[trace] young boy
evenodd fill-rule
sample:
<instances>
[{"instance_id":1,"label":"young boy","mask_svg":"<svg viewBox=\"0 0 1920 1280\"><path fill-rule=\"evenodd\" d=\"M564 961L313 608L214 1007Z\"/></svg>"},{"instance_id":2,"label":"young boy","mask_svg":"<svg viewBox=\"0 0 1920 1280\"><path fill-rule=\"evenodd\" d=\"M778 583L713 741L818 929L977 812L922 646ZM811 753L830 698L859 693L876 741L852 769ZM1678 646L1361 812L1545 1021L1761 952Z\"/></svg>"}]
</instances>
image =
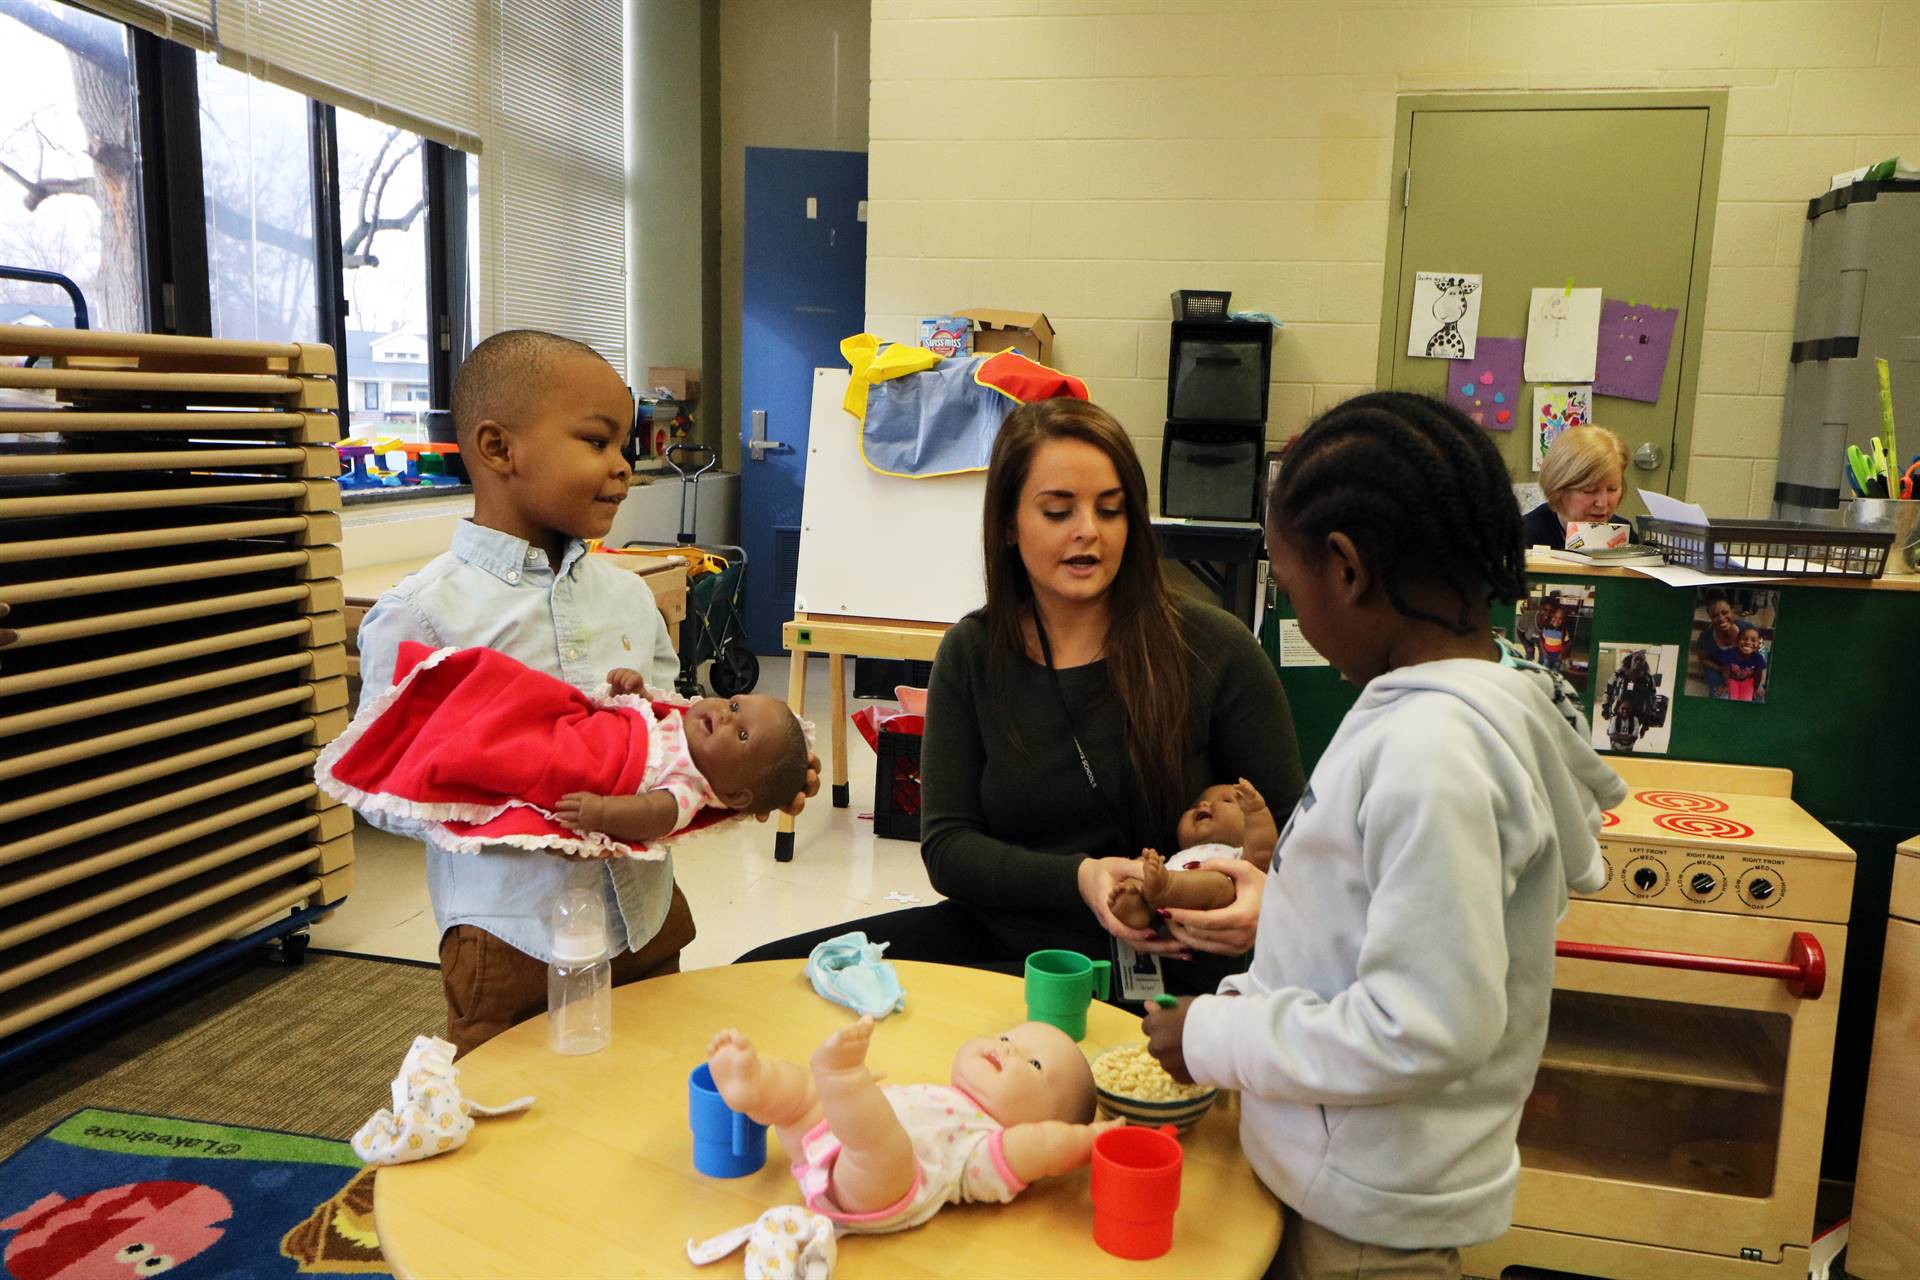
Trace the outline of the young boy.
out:
<instances>
[{"instance_id":1,"label":"young boy","mask_svg":"<svg viewBox=\"0 0 1920 1280\"><path fill-rule=\"evenodd\" d=\"M457 437L475 491L475 515L456 529L450 550L382 596L363 621L358 634L363 704L389 688L400 643L490 647L588 692L617 668L637 668L655 685L670 688L679 667L662 616L645 582L586 553L585 540L605 537L627 492L630 469L621 452L634 417L632 396L615 370L590 347L545 332L503 331L477 345L462 366L452 400ZM478 854L442 852L429 845L426 855L430 896L441 933L440 959L448 1010L448 1037L461 1055L513 1025L545 1010L549 906L576 868L559 856L497 845ZM680 950L695 936L694 919L673 877L671 857L659 862L614 859L591 869L605 897L615 984L678 971ZM395 833L425 839L426 829L405 819L381 819Z\"/></svg>"}]
</instances>

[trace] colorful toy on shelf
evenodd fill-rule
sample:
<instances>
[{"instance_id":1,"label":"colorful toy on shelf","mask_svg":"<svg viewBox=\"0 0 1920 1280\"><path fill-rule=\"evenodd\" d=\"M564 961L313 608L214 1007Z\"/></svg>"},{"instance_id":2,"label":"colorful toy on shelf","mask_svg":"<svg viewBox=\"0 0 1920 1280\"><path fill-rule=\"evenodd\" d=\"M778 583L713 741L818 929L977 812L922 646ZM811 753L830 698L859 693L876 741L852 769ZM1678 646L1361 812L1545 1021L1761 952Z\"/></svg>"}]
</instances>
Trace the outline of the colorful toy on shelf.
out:
<instances>
[{"instance_id":1,"label":"colorful toy on shelf","mask_svg":"<svg viewBox=\"0 0 1920 1280\"><path fill-rule=\"evenodd\" d=\"M458 444L439 442L416 442L387 437L372 441L357 437L343 440L336 444L342 463L341 487L350 490L363 490L384 487L447 487L464 483L464 478L453 459L459 452Z\"/></svg>"}]
</instances>

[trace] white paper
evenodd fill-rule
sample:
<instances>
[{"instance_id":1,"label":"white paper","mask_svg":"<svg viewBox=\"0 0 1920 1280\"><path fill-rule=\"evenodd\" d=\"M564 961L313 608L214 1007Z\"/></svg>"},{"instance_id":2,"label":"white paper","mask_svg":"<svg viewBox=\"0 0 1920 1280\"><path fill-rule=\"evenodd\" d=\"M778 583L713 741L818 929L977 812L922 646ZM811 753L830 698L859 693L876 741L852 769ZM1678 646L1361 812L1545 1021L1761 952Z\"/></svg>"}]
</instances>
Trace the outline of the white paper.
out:
<instances>
[{"instance_id":1,"label":"white paper","mask_svg":"<svg viewBox=\"0 0 1920 1280\"><path fill-rule=\"evenodd\" d=\"M1273 590L1270 572L1270 562L1263 558L1256 563L1256 571L1252 628L1253 633L1257 638L1264 635L1264 617L1269 604L1269 597Z\"/></svg>"},{"instance_id":2,"label":"white paper","mask_svg":"<svg viewBox=\"0 0 1920 1280\"><path fill-rule=\"evenodd\" d=\"M1294 619L1280 619L1278 628L1281 667L1328 667L1332 664L1308 643L1301 632L1299 622Z\"/></svg>"},{"instance_id":3,"label":"white paper","mask_svg":"<svg viewBox=\"0 0 1920 1280\"><path fill-rule=\"evenodd\" d=\"M1689 567L1669 564L1655 564L1627 563L1614 566L1635 572L1675 587L1697 587L1773 580L1774 575L1748 574L1706 573Z\"/></svg>"},{"instance_id":4,"label":"white paper","mask_svg":"<svg viewBox=\"0 0 1920 1280\"><path fill-rule=\"evenodd\" d=\"M1709 518L1701 506L1674 499L1658 492L1643 488L1639 492L1649 514L1655 518L1675 523L1703 526L1709 523Z\"/></svg>"},{"instance_id":5,"label":"white paper","mask_svg":"<svg viewBox=\"0 0 1920 1280\"><path fill-rule=\"evenodd\" d=\"M1417 272L1410 311L1408 355L1412 357L1455 359L1471 359L1475 356L1481 300L1481 275L1441 272Z\"/></svg>"},{"instance_id":6,"label":"white paper","mask_svg":"<svg viewBox=\"0 0 1920 1280\"><path fill-rule=\"evenodd\" d=\"M1601 288L1560 288L1533 288L1529 308L1527 338L1523 361L1523 376L1527 382L1592 382L1596 368L1602 294Z\"/></svg>"}]
</instances>

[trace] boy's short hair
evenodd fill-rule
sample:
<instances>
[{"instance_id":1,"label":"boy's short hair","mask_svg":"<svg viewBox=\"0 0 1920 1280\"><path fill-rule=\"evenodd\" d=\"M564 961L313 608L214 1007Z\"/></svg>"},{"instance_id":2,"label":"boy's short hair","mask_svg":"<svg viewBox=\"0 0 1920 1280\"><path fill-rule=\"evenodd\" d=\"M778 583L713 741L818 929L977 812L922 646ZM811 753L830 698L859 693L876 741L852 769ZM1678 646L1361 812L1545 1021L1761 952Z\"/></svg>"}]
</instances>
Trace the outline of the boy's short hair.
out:
<instances>
[{"instance_id":1,"label":"boy's short hair","mask_svg":"<svg viewBox=\"0 0 1920 1280\"><path fill-rule=\"evenodd\" d=\"M771 813L789 803L806 787L810 750L804 730L798 717L789 713L786 732L777 758L767 771L760 788L755 794L752 809L753 814Z\"/></svg>"},{"instance_id":2,"label":"boy's short hair","mask_svg":"<svg viewBox=\"0 0 1920 1280\"><path fill-rule=\"evenodd\" d=\"M456 439L463 449L469 446L479 423L489 419L504 421L515 417L526 396L538 392L540 381L557 361L564 356L588 356L604 361L598 352L586 344L545 331L522 329L502 331L478 343L463 361L455 381L452 403Z\"/></svg>"}]
</instances>

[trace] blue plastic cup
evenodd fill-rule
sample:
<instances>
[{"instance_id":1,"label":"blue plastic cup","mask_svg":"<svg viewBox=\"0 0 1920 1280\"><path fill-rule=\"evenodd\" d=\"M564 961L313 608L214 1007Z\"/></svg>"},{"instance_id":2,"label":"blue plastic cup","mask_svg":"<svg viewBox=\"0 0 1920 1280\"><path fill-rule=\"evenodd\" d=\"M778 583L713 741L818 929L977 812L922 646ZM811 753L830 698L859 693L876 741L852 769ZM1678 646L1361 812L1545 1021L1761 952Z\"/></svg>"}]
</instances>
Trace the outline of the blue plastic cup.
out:
<instances>
[{"instance_id":1,"label":"blue plastic cup","mask_svg":"<svg viewBox=\"0 0 1920 1280\"><path fill-rule=\"evenodd\" d=\"M766 1162L766 1127L729 1108L714 1084L708 1065L703 1063L690 1074L688 1089L689 1123L693 1134L695 1167L700 1173L717 1178L743 1177L759 1171Z\"/></svg>"}]
</instances>

